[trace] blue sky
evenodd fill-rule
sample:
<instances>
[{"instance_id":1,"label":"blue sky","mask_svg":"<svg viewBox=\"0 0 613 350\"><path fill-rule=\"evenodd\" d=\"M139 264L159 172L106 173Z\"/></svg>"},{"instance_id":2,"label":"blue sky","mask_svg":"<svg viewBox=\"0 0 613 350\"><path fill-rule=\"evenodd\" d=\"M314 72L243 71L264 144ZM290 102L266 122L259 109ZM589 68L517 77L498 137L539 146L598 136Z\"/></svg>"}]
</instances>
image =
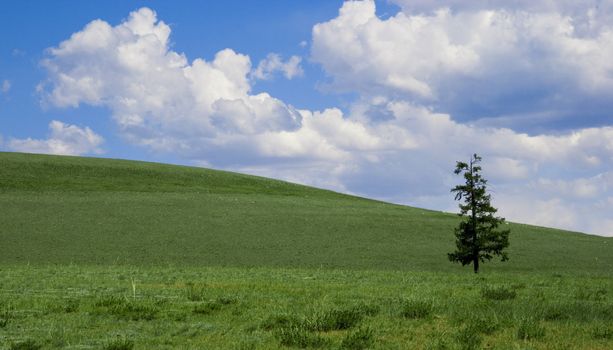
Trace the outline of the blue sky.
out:
<instances>
[{"instance_id":1,"label":"blue sky","mask_svg":"<svg viewBox=\"0 0 613 350\"><path fill-rule=\"evenodd\" d=\"M456 211L449 189L460 180L451 173L456 160L465 160L475 151L483 156L496 207L510 220L613 236L613 93L613 4L609 1L479 1L367 0L363 1L183 1L178 5L169 1L45 2L5 2L0 5L0 150L149 160L227 169L282 179L390 201L441 210Z\"/></svg>"}]
</instances>

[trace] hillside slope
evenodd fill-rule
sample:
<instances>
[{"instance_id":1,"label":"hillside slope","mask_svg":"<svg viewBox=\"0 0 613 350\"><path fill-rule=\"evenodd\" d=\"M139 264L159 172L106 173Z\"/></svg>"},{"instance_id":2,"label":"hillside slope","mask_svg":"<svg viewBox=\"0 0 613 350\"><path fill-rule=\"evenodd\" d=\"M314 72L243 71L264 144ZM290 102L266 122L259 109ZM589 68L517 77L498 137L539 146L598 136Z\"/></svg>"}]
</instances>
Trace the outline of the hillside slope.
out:
<instances>
[{"instance_id":1,"label":"hillside slope","mask_svg":"<svg viewBox=\"0 0 613 350\"><path fill-rule=\"evenodd\" d=\"M265 266L454 271L462 268L447 261L445 254L453 249L453 228L459 219L454 215L379 202L269 179L214 170L132 161L7 153L0 154L0 264L116 264L193 266ZM510 262L485 264L483 271L524 271L533 270L557 272L576 271L599 274L613 271L613 239L510 223L511 233Z\"/></svg>"}]
</instances>

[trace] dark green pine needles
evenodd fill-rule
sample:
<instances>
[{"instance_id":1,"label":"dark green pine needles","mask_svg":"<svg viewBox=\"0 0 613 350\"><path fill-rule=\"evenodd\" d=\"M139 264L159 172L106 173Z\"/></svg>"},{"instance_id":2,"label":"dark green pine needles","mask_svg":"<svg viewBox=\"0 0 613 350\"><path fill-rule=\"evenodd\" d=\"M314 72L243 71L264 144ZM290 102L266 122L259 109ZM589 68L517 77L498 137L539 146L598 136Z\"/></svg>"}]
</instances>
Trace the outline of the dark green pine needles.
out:
<instances>
[{"instance_id":1,"label":"dark green pine needles","mask_svg":"<svg viewBox=\"0 0 613 350\"><path fill-rule=\"evenodd\" d=\"M456 251L448 254L449 261L458 262L464 265L473 264L474 272L478 273L479 263L491 259L496 255L500 256L502 261L506 261L508 257L504 249L509 246L509 230L498 230L499 226L505 222L504 218L494 216L497 211L490 203L491 198L486 189L486 181L479 172L483 169L478 165L482 159L475 153L468 163L462 162L457 162L454 174L464 174L465 184L456 186L450 191L455 193L455 199L464 202L459 204L460 211L459 215L464 218L455 230L456 242Z\"/></svg>"}]
</instances>

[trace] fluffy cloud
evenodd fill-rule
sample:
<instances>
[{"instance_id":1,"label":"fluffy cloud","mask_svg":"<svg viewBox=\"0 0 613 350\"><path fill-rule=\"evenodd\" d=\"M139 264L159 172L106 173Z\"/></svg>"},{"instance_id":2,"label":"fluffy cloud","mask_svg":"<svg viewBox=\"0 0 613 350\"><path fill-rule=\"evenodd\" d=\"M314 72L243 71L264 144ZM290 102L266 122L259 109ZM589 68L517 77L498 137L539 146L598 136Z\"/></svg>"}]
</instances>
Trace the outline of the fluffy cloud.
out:
<instances>
[{"instance_id":1,"label":"fluffy cloud","mask_svg":"<svg viewBox=\"0 0 613 350\"><path fill-rule=\"evenodd\" d=\"M556 119L561 113L540 110L567 98L583 99L598 107L598 99L611 100L607 89L611 84L607 31L604 26L585 37L576 36L567 17L546 11L533 14L512 10L436 11L421 15L399 14L384 20L377 17L374 2L344 2L338 17L313 27L312 56L332 78L331 91L348 91L359 95L345 112L333 107L322 111L295 108L265 93L252 94L252 84L278 71L290 76L298 70L299 64L270 56L253 69L249 57L225 48L210 61L200 58L191 60L169 48L170 28L149 9L140 9L116 27L100 20L95 20L50 51L43 63L50 75L42 88L45 102L58 107L78 107L81 103L109 108L122 136L129 142L160 152L169 152L195 163L254 173L402 203L456 211L448 190L461 180L452 175L453 164L477 152L485 157L486 177L491 180L495 205L511 220L613 235L613 228L606 205L613 196L610 177L613 160L613 127L587 127L555 132L527 132L482 122L464 123L459 116L464 109L489 111L500 106L508 108L495 115L511 117L552 113ZM516 108L502 101L518 101ZM558 107L576 106L572 101ZM525 99L514 95L525 93Z\"/></svg>"},{"instance_id":2,"label":"fluffy cloud","mask_svg":"<svg viewBox=\"0 0 613 350\"><path fill-rule=\"evenodd\" d=\"M218 52L211 62L196 58L190 63L184 55L169 49L170 27L156 18L156 14L150 9L144 8L130 14L126 21L114 27L101 20L95 20L55 48L49 49L49 57L42 62L49 72L49 79L43 89L46 93L45 102L60 107L78 107L81 103L109 107L124 136L132 142L162 150L191 149L193 145L200 144L204 147L235 134L249 134L267 131L292 130L298 126L300 115L289 106L265 93L254 95L250 94L251 87L249 79L251 64L249 57L227 49Z\"/></svg>"},{"instance_id":3,"label":"fluffy cloud","mask_svg":"<svg viewBox=\"0 0 613 350\"><path fill-rule=\"evenodd\" d=\"M613 104L608 93L613 87L613 61L609 59L613 53L613 26L592 10L592 16L583 20L558 12L544 11L555 6L542 5L543 11L531 12L521 7L524 2L510 2L516 6L482 8L477 6L459 5L457 12L445 7L431 7L442 2L427 2L430 11L426 13L403 11L387 19L377 18L374 1L351 1L343 4L338 17L313 27L312 58L322 65L331 78L333 88L346 91L358 90L363 94L412 99L415 103L426 104L453 115L456 120L473 120L483 118L500 118L508 123L523 115L530 119L532 123L546 128L555 123L558 128L562 119L572 127L585 124L598 125L607 124ZM426 2L407 2L407 8L424 7ZM590 7L576 5L589 13ZM524 120L511 126L518 128Z\"/></svg>"},{"instance_id":4,"label":"fluffy cloud","mask_svg":"<svg viewBox=\"0 0 613 350\"><path fill-rule=\"evenodd\" d=\"M25 139L17 139L13 138L8 141L7 148L12 151L31 153L39 153L65 155L99 154L103 152L99 147L105 140L87 127L83 128L73 125L66 124L55 120L49 123L50 137L43 140L29 138Z\"/></svg>"},{"instance_id":5,"label":"fluffy cloud","mask_svg":"<svg viewBox=\"0 0 613 350\"><path fill-rule=\"evenodd\" d=\"M295 157L306 159L347 159L348 153L326 137L338 126L345 137L340 144L373 143L370 139L357 140L367 133L364 127L345 120L337 109L319 112L299 111L266 93L251 94L254 78L267 78L276 71L282 71L288 78L301 74L300 58L294 56L284 63L278 55L271 55L254 70L249 57L227 49L218 52L211 62L199 57L190 62L184 55L170 50L168 44L170 29L151 9L143 8L130 14L129 18L115 27L101 20L93 21L58 46L48 50L48 57L42 62L50 77L41 87L44 102L57 107L77 107L81 104L109 107L123 137L130 142L163 152L172 152L186 158L222 166L228 166Z\"/></svg>"},{"instance_id":6,"label":"fluffy cloud","mask_svg":"<svg viewBox=\"0 0 613 350\"><path fill-rule=\"evenodd\" d=\"M272 52L264 59L260 61L256 69L253 71L252 76L257 79L267 80L272 78L275 72L282 72L285 78L290 79L301 76L305 73L300 65L302 59L297 56L292 56L285 62L282 61L281 56Z\"/></svg>"}]
</instances>

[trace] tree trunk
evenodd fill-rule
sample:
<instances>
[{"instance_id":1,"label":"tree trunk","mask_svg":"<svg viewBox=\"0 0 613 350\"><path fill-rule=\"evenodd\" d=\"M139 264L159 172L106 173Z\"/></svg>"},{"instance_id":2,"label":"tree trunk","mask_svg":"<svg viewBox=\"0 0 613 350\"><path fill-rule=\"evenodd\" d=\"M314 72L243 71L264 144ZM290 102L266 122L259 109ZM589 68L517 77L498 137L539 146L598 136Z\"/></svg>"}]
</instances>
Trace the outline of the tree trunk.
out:
<instances>
[{"instance_id":1,"label":"tree trunk","mask_svg":"<svg viewBox=\"0 0 613 350\"><path fill-rule=\"evenodd\" d=\"M471 214L472 234L473 234L472 241L473 260L474 272L478 274L479 264L479 249L477 240L478 234L477 236L476 213L476 202L474 189L475 185L474 181L473 160L471 158L470 165L470 169L469 169L471 177L470 180Z\"/></svg>"}]
</instances>

